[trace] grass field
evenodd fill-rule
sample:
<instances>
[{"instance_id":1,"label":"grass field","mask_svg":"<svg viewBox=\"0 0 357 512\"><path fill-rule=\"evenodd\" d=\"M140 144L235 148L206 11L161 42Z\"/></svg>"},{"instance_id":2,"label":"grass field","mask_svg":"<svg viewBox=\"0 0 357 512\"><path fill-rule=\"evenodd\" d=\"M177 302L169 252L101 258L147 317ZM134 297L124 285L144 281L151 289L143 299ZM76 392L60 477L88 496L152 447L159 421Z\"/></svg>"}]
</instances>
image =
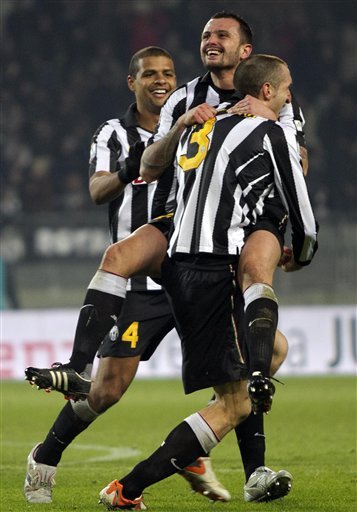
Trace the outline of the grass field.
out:
<instances>
[{"instance_id":1,"label":"grass field","mask_svg":"<svg viewBox=\"0 0 357 512\"><path fill-rule=\"evenodd\" d=\"M351 512L356 510L356 380L351 377L285 378L285 386L278 386L271 414L266 417L267 450L266 464L274 469L285 468L292 472L294 479L293 489L287 498L269 503L251 504L243 502L242 491L244 480L239 453L234 434L230 434L211 454L217 476L232 493L232 502L212 504L200 495L191 495L187 482L176 475L147 489L145 501L152 512L197 512L222 510L252 512L256 511L303 512ZM137 380L120 403L109 411L86 431L66 451L58 468L52 504L27 504L22 492L27 454L35 443L43 440L64 402L61 395L54 393L48 394L32 389L26 382L1 382L1 512L75 511L84 512L105 510L103 506L97 504L98 491L113 479L123 476L137 462L151 453L162 441L171 428L189 414L202 406L210 397L209 391L183 396L181 382L174 380Z\"/></svg>"}]
</instances>

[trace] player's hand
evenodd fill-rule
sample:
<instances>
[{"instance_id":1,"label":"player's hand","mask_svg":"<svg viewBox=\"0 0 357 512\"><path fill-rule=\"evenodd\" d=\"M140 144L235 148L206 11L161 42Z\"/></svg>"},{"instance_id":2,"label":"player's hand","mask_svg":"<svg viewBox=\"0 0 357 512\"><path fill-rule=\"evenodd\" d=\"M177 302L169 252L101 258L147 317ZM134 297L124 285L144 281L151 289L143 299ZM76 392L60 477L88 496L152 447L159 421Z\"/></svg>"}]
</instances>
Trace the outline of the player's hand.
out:
<instances>
[{"instance_id":1,"label":"player's hand","mask_svg":"<svg viewBox=\"0 0 357 512\"><path fill-rule=\"evenodd\" d=\"M291 248L286 246L283 246L281 257L279 261L278 266L281 267L290 261L293 253Z\"/></svg>"},{"instance_id":2,"label":"player's hand","mask_svg":"<svg viewBox=\"0 0 357 512\"><path fill-rule=\"evenodd\" d=\"M309 166L308 157L308 152L306 148L302 146L301 145L299 149L300 151L300 155L302 167L304 176L306 177L308 172L308 164Z\"/></svg>"},{"instance_id":3,"label":"player's hand","mask_svg":"<svg viewBox=\"0 0 357 512\"><path fill-rule=\"evenodd\" d=\"M248 114L258 116L275 121L277 120L277 115L260 100L250 95L246 95L243 99L238 102L226 111L229 113L240 114Z\"/></svg>"},{"instance_id":4,"label":"player's hand","mask_svg":"<svg viewBox=\"0 0 357 512\"><path fill-rule=\"evenodd\" d=\"M292 249L284 245L281 257L279 262L278 265L284 272L291 272L296 271L301 269L302 267L295 262Z\"/></svg>"},{"instance_id":5,"label":"player's hand","mask_svg":"<svg viewBox=\"0 0 357 512\"><path fill-rule=\"evenodd\" d=\"M191 126L195 124L202 124L216 115L217 111L214 107L206 103L203 103L189 110L179 118L178 122L186 127Z\"/></svg>"},{"instance_id":6,"label":"player's hand","mask_svg":"<svg viewBox=\"0 0 357 512\"><path fill-rule=\"evenodd\" d=\"M121 167L118 171L118 175L121 182L125 184L130 183L139 177L140 163L141 157L145 148L145 143L141 141L136 141L129 149L128 156L125 160Z\"/></svg>"}]
</instances>

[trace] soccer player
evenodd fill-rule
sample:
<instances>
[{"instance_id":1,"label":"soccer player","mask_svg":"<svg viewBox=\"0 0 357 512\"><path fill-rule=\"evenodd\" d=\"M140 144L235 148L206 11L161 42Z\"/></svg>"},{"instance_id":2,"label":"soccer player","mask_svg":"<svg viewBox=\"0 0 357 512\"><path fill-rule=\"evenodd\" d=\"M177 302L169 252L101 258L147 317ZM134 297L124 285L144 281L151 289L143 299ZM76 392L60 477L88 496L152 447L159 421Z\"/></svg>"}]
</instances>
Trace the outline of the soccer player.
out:
<instances>
[{"instance_id":1,"label":"soccer player","mask_svg":"<svg viewBox=\"0 0 357 512\"><path fill-rule=\"evenodd\" d=\"M58 365L50 371L65 393L65 380L81 373L90 377L92 363L100 343L104 339L99 352L101 356L98 380L101 386L93 390L91 405L86 401L68 402L56 419L43 443L36 445L29 454L24 491L27 500L32 503L47 503L52 501L52 489L57 466L66 447L102 413L121 398L134 378L140 361L149 359L163 338L175 326L172 313L162 287L146 276L132 278L128 283L125 303L120 318L105 316L106 297L98 303L96 285L90 287L80 314L71 358L68 365ZM129 67L128 86L135 96L136 102L132 104L121 118L109 120L99 127L94 136L91 147L89 188L93 201L98 204L109 202L110 231L113 243L124 238L150 219L150 210L155 197L156 183L146 184L139 176L140 158L144 144L152 134L158 121L161 107L177 85L173 60L167 51L158 47L148 47L139 51L133 56ZM229 499L229 493L217 481L208 460L199 459L197 463L199 470L216 483L217 499ZM87 394L82 388L88 384L88 378L79 376L79 384L75 398L86 398ZM196 477L189 470L182 475ZM207 491L206 487L198 487L200 492ZM116 296L110 296L110 300L116 301Z\"/></svg>"},{"instance_id":2,"label":"soccer player","mask_svg":"<svg viewBox=\"0 0 357 512\"><path fill-rule=\"evenodd\" d=\"M180 115L190 108L187 114L192 119L186 123L198 121L203 109L209 109L209 116L214 115L215 109L209 105L199 105L203 101L209 101L212 106L229 98L233 92L233 74L238 62L250 55L252 35L249 25L241 18L231 13L222 12L215 15L209 20L204 29L201 44L201 55L204 63L210 71L203 77L194 80L171 95L172 101L166 103L158 132L156 137L163 136L165 131L174 126L171 131L175 131L175 123ZM168 230L166 222L169 218L164 216L159 222L142 226L127 238L115 243L107 249L99 269L89 285L88 294L93 305L102 311L106 308L106 318L120 314L118 304L124 302L127 279L136 274L159 276L167 247L167 240L164 235ZM243 423L237 427L236 432L243 462L246 478L244 493L246 501L278 498L287 493L290 486L280 485L288 479L291 487L291 475L283 470L276 472L265 467L265 442L262 413L253 414ZM62 365L55 372L47 370L27 371L28 377L41 387L51 387L67 394L69 390L77 397L89 392L90 380L80 378L78 374L69 368ZM116 400L116 396L108 397L105 376L99 373L92 387L90 400L100 401L103 409L108 407ZM273 358L269 375L273 376L286 357L287 351L287 343L285 338L278 330L275 338ZM289 105L284 111L284 122L293 128L295 134L294 115L299 123L300 113L298 109L292 110ZM83 348L91 344L93 355L100 340L96 333L92 336L84 331L82 335L85 340L82 344ZM275 113L256 100L254 108L275 119ZM259 267L268 260L270 273L275 270L276 260L271 257L272 263L265 256L258 260ZM247 97L235 107L247 111L252 100ZM285 210L276 214L278 223L285 218ZM99 333L105 330L100 324L105 321L99 319L96 329ZM156 194L167 198L166 186ZM81 314L77 332L82 330L86 322L81 322ZM170 159L176 146L177 139L170 149ZM150 147L150 151L161 144L160 140ZM269 285L269 275L260 279ZM259 234L259 221L254 228ZM63 386L63 382L68 382L69 389ZM263 229L266 225L266 219L262 219ZM160 178L160 187L165 178ZM165 213L159 209L156 214ZM167 148L163 148L166 156Z\"/></svg>"},{"instance_id":3,"label":"soccer player","mask_svg":"<svg viewBox=\"0 0 357 512\"><path fill-rule=\"evenodd\" d=\"M233 75L237 65L251 54L252 35L248 24L233 13L220 12L213 16L207 23L202 32L200 52L202 60L209 72L202 77L198 77L176 90L166 103L161 112L159 126L154 138L154 144L147 147L141 160L141 175L147 181L158 178L171 162L180 136L185 128L193 123L206 121L216 113L215 105L231 96L233 92ZM273 285L273 276L281 255L281 243L287 219L285 209L278 198L272 197L265 205L264 215L258 219L255 225L247 227L244 247L240 256L238 274L241 291L246 292L249 288L259 290L260 296L249 307L250 312L265 301L264 295ZM265 448L263 412L254 411L247 420L236 427L236 434L244 465L246 481L244 488L244 496L247 501L274 499L285 495L287 487L279 484L292 476L283 470L275 472L265 466ZM284 104L279 114L279 120L296 138L305 172L307 171L307 160L304 147L305 143L302 128L304 120L300 109L293 98L291 102ZM251 95L246 97L230 109L231 112L259 114L273 120L278 119L276 114ZM287 355L286 341L277 330L274 346L275 353L270 371L271 377ZM271 351L272 347L269 341L264 345L265 350ZM259 373L265 373L267 368L262 366ZM270 406L271 398L268 397L266 407ZM266 385L274 392L272 383ZM185 115L181 124L177 121ZM257 374L258 382L263 382ZM273 361L280 361L276 366Z\"/></svg>"},{"instance_id":4,"label":"soccer player","mask_svg":"<svg viewBox=\"0 0 357 512\"><path fill-rule=\"evenodd\" d=\"M290 216L293 253L285 263L288 272L310 264L317 248L317 229L307 190L294 135L278 123L259 117L232 114L226 111L232 104L223 103L218 107L216 116L185 130L180 138L175 160L178 184L177 203L174 219L174 228L169 244L168 255L162 266L163 282L172 304L183 351L183 380L185 392L189 393L212 386L216 397L215 401L187 418L172 430L160 447L147 459L137 464L129 474L108 484L100 493L100 500L109 509L139 509L143 506L142 493L147 487L185 468L192 459L205 455L222 440L225 435L248 416L250 410L245 377L245 369L235 323L235 308L241 299L237 288L237 257L242 251L247 226L255 224L264 211L265 201L269 201L272 191L277 193ZM266 55L253 55L238 65L234 78L236 90L256 96L278 115L283 105L291 100L291 76L287 64L277 57ZM265 319L270 324L272 305L267 302L276 300L273 291L265 293ZM250 305L260 294L253 286L252 296L245 294L245 315ZM261 319L251 315L252 324ZM265 353L263 358L269 362L269 356ZM250 356L260 358L253 352Z\"/></svg>"}]
</instances>

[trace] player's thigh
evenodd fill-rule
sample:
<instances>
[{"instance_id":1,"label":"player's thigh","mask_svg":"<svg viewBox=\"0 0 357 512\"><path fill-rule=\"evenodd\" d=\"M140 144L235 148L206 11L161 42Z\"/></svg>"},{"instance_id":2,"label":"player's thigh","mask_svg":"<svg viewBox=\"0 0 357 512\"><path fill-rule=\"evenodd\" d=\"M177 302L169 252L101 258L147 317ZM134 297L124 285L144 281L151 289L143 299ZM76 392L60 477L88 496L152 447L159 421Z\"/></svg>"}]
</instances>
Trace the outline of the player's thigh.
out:
<instances>
[{"instance_id":1,"label":"player's thigh","mask_svg":"<svg viewBox=\"0 0 357 512\"><path fill-rule=\"evenodd\" d=\"M153 225L146 224L138 229L126 238L110 246L106 251L103 257L100 268L109 272L113 272L121 275L125 277L130 277L134 275L160 275L161 264L165 256L167 245L167 240L163 233Z\"/></svg>"},{"instance_id":2,"label":"player's thigh","mask_svg":"<svg viewBox=\"0 0 357 512\"><path fill-rule=\"evenodd\" d=\"M259 230L251 233L248 237L243 248L239 259L238 276L240 286L243 291L249 286L256 282L261 282L272 285L274 273L281 256L281 247L278 239L272 232L265 230Z\"/></svg>"}]
</instances>

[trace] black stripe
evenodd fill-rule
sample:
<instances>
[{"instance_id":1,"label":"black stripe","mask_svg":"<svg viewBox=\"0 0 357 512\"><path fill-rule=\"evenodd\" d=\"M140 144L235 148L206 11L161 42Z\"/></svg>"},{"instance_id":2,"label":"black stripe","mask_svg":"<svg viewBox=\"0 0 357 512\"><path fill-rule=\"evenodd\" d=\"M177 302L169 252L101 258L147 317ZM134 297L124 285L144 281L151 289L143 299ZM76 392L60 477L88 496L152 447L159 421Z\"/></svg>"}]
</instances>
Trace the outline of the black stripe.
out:
<instances>
[{"instance_id":1,"label":"black stripe","mask_svg":"<svg viewBox=\"0 0 357 512\"><path fill-rule=\"evenodd\" d=\"M243 116L240 120L237 116L231 116L221 120L217 119L217 126L215 126L209 150L206 157L202 171L204 178L200 185L199 202L197 206L195 223L192 242L197 247L199 244L200 232L202 228L202 220L208 191L214 170L215 163L218 151L231 129L244 119ZM230 159L227 167L224 171L225 174L220 198L217 198L218 206L215 225L212 233L215 249L219 249L220 254L228 254L228 245L227 232L234 207L234 200L233 193L235 189L237 180L235 173L235 166L231 166L232 159Z\"/></svg>"},{"instance_id":2,"label":"black stripe","mask_svg":"<svg viewBox=\"0 0 357 512\"><path fill-rule=\"evenodd\" d=\"M268 174L267 177L254 184L251 191L244 197L242 196L240 200L240 207L246 204L250 207L247 213L247 217L252 223L254 220L254 211L263 191L269 183L274 183L273 168L269 153L263 151L263 140L272 121L265 121L258 125L231 153L231 157L234 161L235 169L247 163L256 153L257 157L244 167L244 172L239 173L236 180L243 191L256 179L264 174ZM244 221L246 217L244 216L241 221ZM259 156L257 155L263 152L263 155Z\"/></svg>"},{"instance_id":3,"label":"black stripe","mask_svg":"<svg viewBox=\"0 0 357 512\"><path fill-rule=\"evenodd\" d=\"M189 105L187 105L187 110L195 107L201 104L206 102L208 88L210 84L206 83L198 82L195 87L194 92L194 97L192 103Z\"/></svg>"},{"instance_id":4,"label":"black stripe","mask_svg":"<svg viewBox=\"0 0 357 512\"><path fill-rule=\"evenodd\" d=\"M282 184L283 192L289 207L289 214L292 231L292 242L295 261L299 263L299 257L302 251L305 238L304 226L300 211L298 199L296 191L287 143L284 133L281 127L274 124L269 131L268 135L272 144L275 161L276 161Z\"/></svg>"},{"instance_id":5,"label":"black stripe","mask_svg":"<svg viewBox=\"0 0 357 512\"><path fill-rule=\"evenodd\" d=\"M148 222L148 185L144 184L132 185L131 218L132 218L131 225L131 232L135 231L135 230ZM147 291L147 280L146 276L136 276L131 279L131 289L135 291ZM136 126L125 127L123 119L123 125L126 129L127 138L129 146L131 146L136 142L141 140L140 134Z\"/></svg>"},{"instance_id":6,"label":"black stripe","mask_svg":"<svg viewBox=\"0 0 357 512\"><path fill-rule=\"evenodd\" d=\"M172 113L172 123L170 127L170 129L171 129L173 125L174 125L178 118L186 112L186 98L184 98L178 102L175 106Z\"/></svg>"},{"instance_id":7,"label":"black stripe","mask_svg":"<svg viewBox=\"0 0 357 512\"><path fill-rule=\"evenodd\" d=\"M148 222L148 184L141 184L139 185L132 185L132 200L131 204L132 210L132 217L131 232L135 231L135 230Z\"/></svg>"},{"instance_id":8,"label":"black stripe","mask_svg":"<svg viewBox=\"0 0 357 512\"><path fill-rule=\"evenodd\" d=\"M154 195L152 205L151 218L155 218L164 215L169 212L174 210L176 206L176 202L175 198L171 203L168 201L171 189L172 189L174 176L174 168L173 164L168 168L167 168L158 181Z\"/></svg>"},{"instance_id":9,"label":"black stripe","mask_svg":"<svg viewBox=\"0 0 357 512\"><path fill-rule=\"evenodd\" d=\"M292 95L292 99L291 102L293 113L293 117L296 129L296 138L299 145L306 148L306 140L304 131L302 127L298 129L296 125L295 121L297 121L302 124L303 120L301 114L300 106L297 101L294 95Z\"/></svg>"},{"instance_id":10,"label":"black stripe","mask_svg":"<svg viewBox=\"0 0 357 512\"><path fill-rule=\"evenodd\" d=\"M118 217L117 213L120 207L123 200L123 196L122 194L108 204L108 212L110 231L113 242L117 242ZM122 152L122 145L118 139L116 131L113 131L110 138L108 140L107 146L110 151L110 172L116 172L118 169L118 161Z\"/></svg>"}]
</instances>

